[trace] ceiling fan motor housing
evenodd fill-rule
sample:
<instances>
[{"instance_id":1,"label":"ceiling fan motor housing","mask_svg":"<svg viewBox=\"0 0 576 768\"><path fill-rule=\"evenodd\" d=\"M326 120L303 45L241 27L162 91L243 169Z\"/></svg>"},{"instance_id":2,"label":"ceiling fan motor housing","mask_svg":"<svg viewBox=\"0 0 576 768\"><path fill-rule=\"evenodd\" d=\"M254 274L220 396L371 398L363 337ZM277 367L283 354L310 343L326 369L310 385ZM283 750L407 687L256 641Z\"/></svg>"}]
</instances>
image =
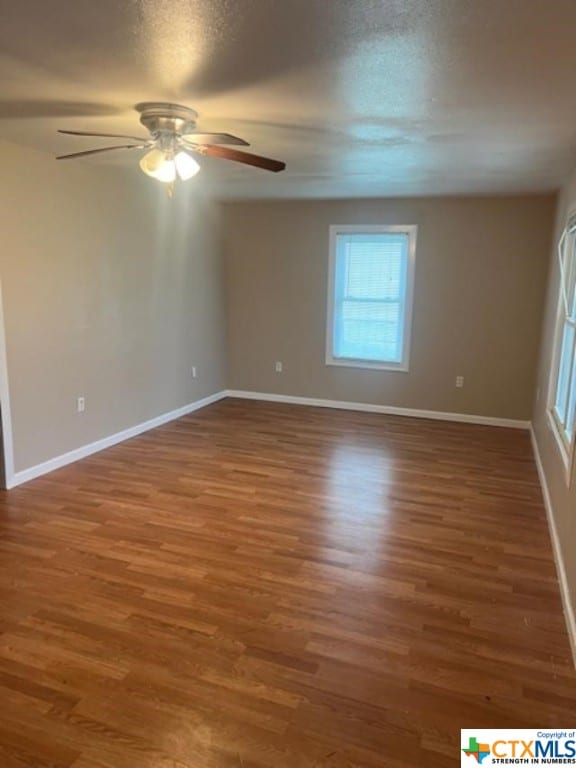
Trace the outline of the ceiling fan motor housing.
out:
<instances>
[{"instance_id":1,"label":"ceiling fan motor housing","mask_svg":"<svg viewBox=\"0 0 576 768\"><path fill-rule=\"evenodd\" d=\"M159 102L145 102L136 105L136 109L140 114L140 121L150 132L153 136L165 134L174 135L185 135L193 133L196 129L197 112L190 108L175 104Z\"/></svg>"}]
</instances>

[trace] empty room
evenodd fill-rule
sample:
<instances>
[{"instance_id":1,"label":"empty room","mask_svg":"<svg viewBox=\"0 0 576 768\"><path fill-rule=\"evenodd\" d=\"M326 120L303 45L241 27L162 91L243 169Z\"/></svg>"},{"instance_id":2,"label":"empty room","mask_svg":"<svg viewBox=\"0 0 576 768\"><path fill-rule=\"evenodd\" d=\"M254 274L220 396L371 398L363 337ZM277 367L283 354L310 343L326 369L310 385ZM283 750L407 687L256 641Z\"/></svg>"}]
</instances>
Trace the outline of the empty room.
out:
<instances>
[{"instance_id":1,"label":"empty room","mask_svg":"<svg viewBox=\"0 0 576 768\"><path fill-rule=\"evenodd\" d=\"M0 5L0 768L450 768L457 765L576 765L576 2L567 0L22 0Z\"/></svg>"}]
</instances>

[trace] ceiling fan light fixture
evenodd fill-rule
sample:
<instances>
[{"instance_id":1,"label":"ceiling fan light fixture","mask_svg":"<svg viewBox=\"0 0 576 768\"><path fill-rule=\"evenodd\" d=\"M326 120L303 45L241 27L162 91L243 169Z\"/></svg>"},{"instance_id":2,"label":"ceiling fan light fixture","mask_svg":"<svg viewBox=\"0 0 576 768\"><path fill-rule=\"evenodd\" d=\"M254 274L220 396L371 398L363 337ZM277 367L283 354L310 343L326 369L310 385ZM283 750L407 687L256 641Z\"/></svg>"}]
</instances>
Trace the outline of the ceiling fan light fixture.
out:
<instances>
[{"instance_id":1,"label":"ceiling fan light fixture","mask_svg":"<svg viewBox=\"0 0 576 768\"><path fill-rule=\"evenodd\" d=\"M154 148L143 157L140 162L140 167L144 173L153 178L165 183L174 183L177 175L182 181L190 179L198 173L200 167L196 160L186 152L180 151L174 156L172 151Z\"/></svg>"},{"instance_id":2,"label":"ceiling fan light fixture","mask_svg":"<svg viewBox=\"0 0 576 768\"><path fill-rule=\"evenodd\" d=\"M200 169L200 166L194 158L186 152L180 151L175 157L174 162L176 167L176 171L180 179L184 181L190 179L196 175Z\"/></svg>"}]
</instances>

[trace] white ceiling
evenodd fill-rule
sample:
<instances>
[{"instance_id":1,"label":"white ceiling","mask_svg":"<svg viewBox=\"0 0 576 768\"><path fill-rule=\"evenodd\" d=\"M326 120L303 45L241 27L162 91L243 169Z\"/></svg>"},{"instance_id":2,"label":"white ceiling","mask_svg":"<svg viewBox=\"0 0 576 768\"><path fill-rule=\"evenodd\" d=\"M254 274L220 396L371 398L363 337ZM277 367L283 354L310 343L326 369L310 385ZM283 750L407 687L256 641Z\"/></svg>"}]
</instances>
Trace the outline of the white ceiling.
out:
<instances>
[{"instance_id":1,"label":"white ceiling","mask_svg":"<svg viewBox=\"0 0 576 768\"><path fill-rule=\"evenodd\" d=\"M219 160L203 159L203 171L192 183L214 183L222 195L233 197L333 197L527 192L556 189L576 157L576 0L16 0L0 0L0 136L47 152L62 153L103 145L107 141L58 136L55 128L139 133L135 102L161 100L191 105L200 113L199 128L232 132L250 141L254 152L287 161L287 171L277 175ZM130 172L136 166L134 154L119 151L76 163L115 163Z\"/></svg>"}]
</instances>

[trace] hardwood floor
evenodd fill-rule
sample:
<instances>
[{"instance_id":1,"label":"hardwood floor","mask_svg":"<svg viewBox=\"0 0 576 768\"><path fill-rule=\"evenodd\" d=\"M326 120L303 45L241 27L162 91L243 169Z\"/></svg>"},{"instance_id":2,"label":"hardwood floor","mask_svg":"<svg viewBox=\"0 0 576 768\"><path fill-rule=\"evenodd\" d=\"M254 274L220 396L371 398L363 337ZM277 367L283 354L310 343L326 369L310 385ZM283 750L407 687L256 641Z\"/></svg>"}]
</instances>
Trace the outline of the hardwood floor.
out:
<instances>
[{"instance_id":1,"label":"hardwood floor","mask_svg":"<svg viewBox=\"0 0 576 768\"><path fill-rule=\"evenodd\" d=\"M366 414L227 400L5 494L0 499L0 768L393 768L451 766L458 764L460 727L573 727L576 687L542 502L527 432Z\"/></svg>"}]
</instances>

